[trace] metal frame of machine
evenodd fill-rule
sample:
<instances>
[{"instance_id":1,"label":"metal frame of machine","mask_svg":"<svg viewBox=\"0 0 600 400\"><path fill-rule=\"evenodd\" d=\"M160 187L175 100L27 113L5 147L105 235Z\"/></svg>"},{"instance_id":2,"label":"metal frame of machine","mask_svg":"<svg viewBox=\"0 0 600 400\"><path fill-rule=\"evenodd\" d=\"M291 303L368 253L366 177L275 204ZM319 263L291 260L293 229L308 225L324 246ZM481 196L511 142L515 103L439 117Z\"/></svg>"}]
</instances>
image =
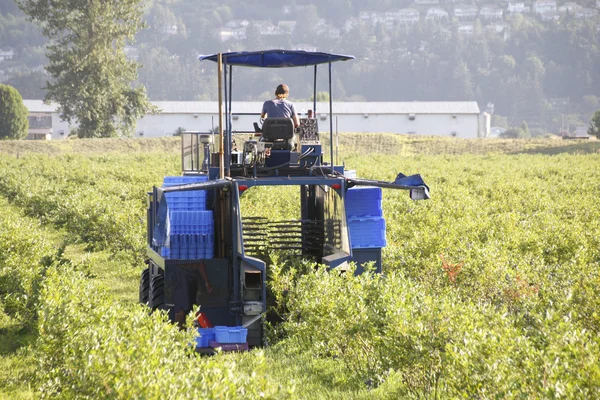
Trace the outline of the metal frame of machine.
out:
<instances>
[{"instance_id":1,"label":"metal frame of machine","mask_svg":"<svg viewBox=\"0 0 600 400\"><path fill-rule=\"evenodd\" d=\"M314 66L314 109L316 114L317 70L318 65L327 65L329 74L330 123L330 143L333 143L332 62L352 60L353 56L326 53L285 50L269 50L253 52L220 53L208 56L200 56L200 60L217 61L219 77L219 153L211 153L208 144L214 137L198 132L185 132L182 138L182 168L185 176L204 176L206 182L183 184L167 187L155 187L149 195L148 206L148 267L142 274L140 285L140 301L155 309L168 309L171 320L178 321L177 312L189 312L189 304L199 304L202 311L214 325L243 326L248 329L248 345L261 345L263 341L262 321L267 305L266 277L268 268L265 262L247 250L249 221L243 221L240 208L240 198L246 190L258 186L299 186L300 192L301 220L288 223L291 228L284 232L295 238L284 246L295 249L303 256L334 269L353 260L344 207L345 194L350 187L360 185L409 190L412 198L416 200L429 198L428 187L417 174L409 177L400 174L393 183L344 177L344 166L334 166L333 146L329 146L329 162L325 162L318 132L311 128L311 121L306 121L295 134L295 142L293 150L288 146L277 147L265 137L245 141L242 154L232 154L232 79L234 66L266 68L278 68ZM214 257L205 259L174 259L162 255L161 246L169 243L169 214L168 193L206 191L206 208L214 214ZM212 289L208 291L193 285L182 305L181 293L194 278ZM261 221L256 227L274 229L274 222Z\"/></svg>"}]
</instances>

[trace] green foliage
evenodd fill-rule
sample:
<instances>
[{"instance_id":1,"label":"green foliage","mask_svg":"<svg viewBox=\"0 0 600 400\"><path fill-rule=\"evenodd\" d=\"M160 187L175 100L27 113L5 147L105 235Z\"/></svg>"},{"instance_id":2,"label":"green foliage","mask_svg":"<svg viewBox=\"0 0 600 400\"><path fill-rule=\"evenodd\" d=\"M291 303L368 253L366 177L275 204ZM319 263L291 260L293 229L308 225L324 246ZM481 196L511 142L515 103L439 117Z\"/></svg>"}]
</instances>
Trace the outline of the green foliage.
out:
<instances>
[{"instance_id":1,"label":"green foliage","mask_svg":"<svg viewBox=\"0 0 600 400\"><path fill-rule=\"evenodd\" d=\"M40 306L40 338L37 345L41 353L39 364L41 392L45 397L86 398L112 398L119 399L142 398L162 399L201 398L234 398L247 399L266 398L277 399L289 397L293 389L270 382L262 377L268 362L260 351L245 356L252 359L253 370L243 370L237 367L235 361L223 356L207 358L196 357L190 343L194 342L195 332L191 329L183 331L168 322L165 314L156 312L150 316L143 306L117 304L84 275L67 269L52 268L46 280Z\"/></svg>"},{"instance_id":2,"label":"green foliage","mask_svg":"<svg viewBox=\"0 0 600 400\"><path fill-rule=\"evenodd\" d=\"M39 220L61 229L80 248L133 252L143 249L145 193L165 175L178 174L178 156L159 154L72 154L53 157L34 155L0 158L0 190L14 205L0 204L0 279L4 319L18 323L38 314L39 339L33 349L39 375L23 379L42 396L70 398L244 398L269 397L394 399L399 398L596 398L600 397L599 332L600 210L596 208L600 165L597 142L571 144L550 140L467 140L391 135L341 135L340 148L347 167L358 170L359 176L392 181L398 172L421 173L432 189L432 200L414 203L404 191L384 191L383 207L387 225L387 247L383 249L383 275L328 272L309 263L274 257L269 269L269 291L279 301L276 310L284 323L270 326L270 347L264 351L200 358L192 355L187 344L193 340L193 332L176 330L160 312L150 315L130 298L115 295L114 287L126 281L134 287L139 268L128 267L141 259L118 257L121 269L103 265L105 256L80 254L87 261L78 262L72 248L57 252L39 225L15 212L15 205ZM249 189L242 198L242 215L260 215L276 219L297 218L297 189L286 187L279 190ZM115 144L110 139L95 146L113 151ZM125 150L134 140L117 141Z\"/></svg>"},{"instance_id":3,"label":"green foliage","mask_svg":"<svg viewBox=\"0 0 600 400\"><path fill-rule=\"evenodd\" d=\"M600 110L595 112L593 116L587 131L588 135L593 136L597 136L595 137L600 138Z\"/></svg>"},{"instance_id":4,"label":"green foliage","mask_svg":"<svg viewBox=\"0 0 600 400\"><path fill-rule=\"evenodd\" d=\"M151 162L149 157L135 156L126 160L119 157L104 156L90 159L76 155L53 158L31 156L20 159L7 158L0 161L1 168L5 171L0 178L0 187L7 198L25 209L28 213L56 226L66 228L72 241L85 243L89 249L109 249L115 252L124 251L131 256L141 258L144 252L145 240L143 236L145 229L145 195L149 188L160 183L164 175L177 174L177 166L175 158L170 158L171 164L165 164L166 168L154 170L145 168Z\"/></svg>"},{"instance_id":5,"label":"green foliage","mask_svg":"<svg viewBox=\"0 0 600 400\"><path fill-rule=\"evenodd\" d=\"M0 84L0 139L22 139L27 136L29 124L27 119L28 111L24 104L21 96L17 90L10 86Z\"/></svg>"},{"instance_id":6,"label":"green foliage","mask_svg":"<svg viewBox=\"0 0 600 400\"><path fill-rule=\"evenodd\" d=\"M126 43L134 40L135 35L144 25L142 21L143 11L140 0L94 0L75 4L65 0L49 2L41 0L19 0L19 6L30 18L40 23L43 33L52 42L46 47L49 64L46 69L54 79L47 84L46 101L56 101L60 106L61 118L71 122L78 121L78 137L112 137L120 135L130 135L135 126L137 119L153 109L146 97L144 86L134 88L130 85L136 80L138 64L127 59L123 50Z\"/></svg>"},{"instance_id":7,"label":"green foliage","mask_svg":"<svg viewBox=\"0 0 600 400\"><path fill-rule=\"evenodd\" d=\"M498 136L506 139L510 139L525 138L525 133L522 128L512 127L503 132Z\"/></svg>"},{"instance_id":8,"label":"green foliage","mask_svg":"<svg viewBox=\"0 0 600 400\"><path fill-rule=\"evenodd\" d=\"M1 198L0 203L0 321L5 317L10 318L10 325L20 328L31 326L35 319L39 288L46 267L52 258L55 251L47 240L37 221L22 218L13 208L9 207L5 200ZM4 323L0 323L2 330L7 328Z\"/></svg>"}]
</instances>

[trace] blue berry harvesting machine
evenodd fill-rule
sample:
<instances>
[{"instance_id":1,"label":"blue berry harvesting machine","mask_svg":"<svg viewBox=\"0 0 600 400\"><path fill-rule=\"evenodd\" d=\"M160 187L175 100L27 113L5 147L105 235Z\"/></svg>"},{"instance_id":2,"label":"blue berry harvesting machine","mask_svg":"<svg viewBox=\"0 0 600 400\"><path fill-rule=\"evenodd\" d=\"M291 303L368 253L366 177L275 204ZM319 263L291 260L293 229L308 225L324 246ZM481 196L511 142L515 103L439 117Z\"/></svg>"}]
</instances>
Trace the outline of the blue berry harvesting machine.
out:
<instances>
[{"instance_id":1,"label":"blue berry harvesting machine","mask_svg":"<svg viewBox=\"0 0 600 400\"><path fill-rule=\"evenodd\" d=\"M342 165L334 165L333 138L332 63L353 60L354 56L294 50L267 50L263 51L222 53L199 57L217 63L219 88L219 117L218 152L211 152L211 145L218 135L211 132L183 132L182 137L182 176L166 177L161 187L154 187L148 198L147 231L148 266L141 275L139 300L153 309L167 309L172 321L181 323L195 305L199 305L204 320L213 325L219 333L217 338L212 331L201 332L203 339L198 342L199 349L219 346L223 348L242 349L263 344L263 319L267 311L267 273L269 266L261 250L265 247L294 254L334 269L343 268L354 260L359 274L366 262L373 261L377 271L381 271L381 248L385 246L385 226L381 206L381 188L408 190L413 200L429 199L429 189L419 175L406 176L400 173L394 182L360 179L347 173ZM295 129L291 118L266 118L260 131L243 142L242 151L237 151L232 144L232 78L234 66L261 68L314 67L314 111L317 116L317 73L319 65L327 67L329 87L329 155L325 154L318 129L318 118L301 118L301 126ZM279 221L241 215L240 198L247 192L259 186L297 186L300 219Z\"/></svg>"}]
</instances>

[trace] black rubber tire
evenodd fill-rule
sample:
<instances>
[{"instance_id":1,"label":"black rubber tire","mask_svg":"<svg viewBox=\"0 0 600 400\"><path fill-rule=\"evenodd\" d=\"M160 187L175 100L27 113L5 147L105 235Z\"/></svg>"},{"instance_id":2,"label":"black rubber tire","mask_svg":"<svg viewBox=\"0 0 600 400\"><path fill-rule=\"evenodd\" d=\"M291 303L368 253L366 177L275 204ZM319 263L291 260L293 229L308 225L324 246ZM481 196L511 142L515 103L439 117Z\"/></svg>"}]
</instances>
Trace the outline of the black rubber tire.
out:
<instances>
[{"instance_id":1,"label":"black rubber tire","mask_svg":"<svg viewBox=\"0 0 600 400\"><path fill-rule=\"evenodd\" d=\"M142 304L148 304L150 292L150 273L149 268L145 268L142 273L140 278L139 295L139 302Z\"/></svg>"},{"instance_id":2,"label":"black rubber tire","mask_svg":"<svg viewBox=\"0 0 600 400\"><path fill-rule=\"evenodd\" d=\"M160 274L152 277L150 285L149 304L152 310L160 309L164 308L164 274Z\"/></svg>"}]
</instances>

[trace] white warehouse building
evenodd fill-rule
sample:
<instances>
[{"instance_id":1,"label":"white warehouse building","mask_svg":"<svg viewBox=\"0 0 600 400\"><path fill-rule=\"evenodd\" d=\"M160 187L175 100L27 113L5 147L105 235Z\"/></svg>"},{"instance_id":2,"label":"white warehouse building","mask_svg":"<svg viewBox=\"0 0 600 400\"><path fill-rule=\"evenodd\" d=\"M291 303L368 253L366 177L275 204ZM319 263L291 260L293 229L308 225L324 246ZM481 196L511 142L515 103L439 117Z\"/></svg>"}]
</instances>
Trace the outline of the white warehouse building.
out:
<instances>
[{"instance_id":1,"label":"white warehouse building","mask_svg":"<svg viewBox=\"0 0 600 400\"><path fill-rule=\"evenodd\" d=\"M490 118L488 113L480 113L477 102L334 102L333 107L333 132L384 132L388 133L451 136L466 138L488 137L490 129ZM152 102L161 111L156 114L149 114L138 120L134 135L141 137L154 137L171 136L180 128L191 131L207 132L218 128L218 103L213 101L197 102L160 102ZM243 132L253 131L253 123L258 122L263 102L232 102L232 131ZM56 105L46 105L40 100L23 100L31 115L51 115L52 126L48 127L51 139L62 139L68 137L71 127L68 123L60 120ZM320 133L330 132L329 102L318 102L316 110ZM301 116L305 116L308 110L313 108L313 102L294 102L296 110Z\"/></svg>"}]
</instances>

